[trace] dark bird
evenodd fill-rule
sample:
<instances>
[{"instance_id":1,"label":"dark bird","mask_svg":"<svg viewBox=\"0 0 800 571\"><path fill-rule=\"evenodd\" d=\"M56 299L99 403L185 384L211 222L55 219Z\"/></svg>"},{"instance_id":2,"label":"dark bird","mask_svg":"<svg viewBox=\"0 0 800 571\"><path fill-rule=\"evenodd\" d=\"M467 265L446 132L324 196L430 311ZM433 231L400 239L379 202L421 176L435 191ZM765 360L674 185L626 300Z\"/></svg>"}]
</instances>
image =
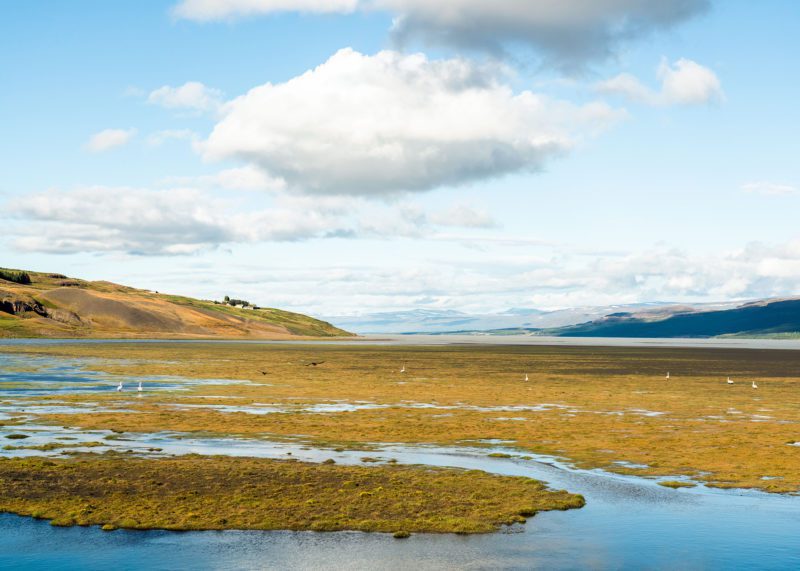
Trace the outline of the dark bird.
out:
<instances>
[{"instance_id":1,"label":"dark bird","mask_svg":"<svg viewBox=\"0 0 800 571\"><path fill-rule=\"evenodd\" d=\"M321 361L317 362L311 362L306 364L305 366L317 366L322 364L326 362L324 361Z\"/></svg>"},{"instance_id":2,"label":"dark bird","mask_svg":"<svg viewBox=\"0 0 800 571\"><path fill-rule=\"evenodd\" d=\"M263 375L267 375L269 373L266 371L261 371L262 376Z\"/></svg>"}]
</instances>

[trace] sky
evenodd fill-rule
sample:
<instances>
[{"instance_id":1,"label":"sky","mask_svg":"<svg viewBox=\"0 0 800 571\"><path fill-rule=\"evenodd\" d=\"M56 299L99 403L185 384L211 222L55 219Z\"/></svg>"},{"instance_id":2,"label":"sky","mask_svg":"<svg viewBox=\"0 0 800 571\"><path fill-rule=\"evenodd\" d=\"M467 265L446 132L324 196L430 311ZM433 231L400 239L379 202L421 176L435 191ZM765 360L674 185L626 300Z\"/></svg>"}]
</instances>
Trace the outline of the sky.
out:
<instances>
[{"instance_id":1,"label":"sky","mask_svg":"<svg viewBox=\"0 0 800 571\"><path fill-rule=\"evenodd\" d=\"M0 3L0 266L91 278L214 300L227 295L260 304L325 316L417 309L444 309L483 314L518 307L547 309L645 302L708 302L800 294L800 142L799 4L794 0L673 0L277 0L177 0L134 2L32 0Z\"/></svg>"}]
</instances>

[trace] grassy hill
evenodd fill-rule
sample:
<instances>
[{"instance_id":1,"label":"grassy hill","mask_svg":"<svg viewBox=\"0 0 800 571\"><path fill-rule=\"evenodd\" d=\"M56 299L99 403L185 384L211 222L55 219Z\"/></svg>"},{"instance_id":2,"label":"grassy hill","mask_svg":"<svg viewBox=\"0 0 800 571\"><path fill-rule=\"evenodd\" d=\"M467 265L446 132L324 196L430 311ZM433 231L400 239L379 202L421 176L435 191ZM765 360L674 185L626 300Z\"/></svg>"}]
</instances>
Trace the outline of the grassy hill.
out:
<instances>
[{"instance_id":1,"label":"grassy hill","mask_svg":"<svg viewBox=\"0 0 800 571\"><path fill-rule=\"evenodd\" d=\"M636 314L613 314L601 319L582 324L551 330L536 331L540 334L577 337L625 337L630 338L701 337L736 336L745 337L795 337L800 331L800 300L796 299L765 301L746 304L736 308L716 311L699 311L675 314L662 318L643 317Z\"/></svg>"},{"instance_id":2,"label":"grassy hill","mask_svg":"<svg viewBox=\"0 0 800 571\"><path fill-rule=\"evenodd\" d=\"M300 336L313 337L338 337L352 335L327 323L301 314L269 308L250 309L234 307L220 303L142 290L103 281L94 282L70 278L62 275L12 270L0 268L0 337L109 338L217 338L288 339Z\"/></svg>"}]
</instances>

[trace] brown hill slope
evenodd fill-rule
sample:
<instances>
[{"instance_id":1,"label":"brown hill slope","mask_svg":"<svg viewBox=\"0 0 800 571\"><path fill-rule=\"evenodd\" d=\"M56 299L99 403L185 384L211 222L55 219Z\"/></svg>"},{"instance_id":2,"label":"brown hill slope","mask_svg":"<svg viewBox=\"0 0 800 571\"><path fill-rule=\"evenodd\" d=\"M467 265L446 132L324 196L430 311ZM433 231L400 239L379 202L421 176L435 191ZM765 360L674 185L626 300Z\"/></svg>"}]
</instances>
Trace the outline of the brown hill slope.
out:
<instances>
[{"instance_id":1,"label":"brown hill slope","mask_svg":"<svg viewBox=\"0 0 800 571\"><path fill-rule=\"evenodd\" d=\"M315 337L334 337L351 335L325 322L300 314L269 308L245 309L214 302L161 294L102 281L92 282L68 278L62 275L0 269L0 337L129 338L224 338L287 339L300 336Z\"/></svg>"}]
</instances>

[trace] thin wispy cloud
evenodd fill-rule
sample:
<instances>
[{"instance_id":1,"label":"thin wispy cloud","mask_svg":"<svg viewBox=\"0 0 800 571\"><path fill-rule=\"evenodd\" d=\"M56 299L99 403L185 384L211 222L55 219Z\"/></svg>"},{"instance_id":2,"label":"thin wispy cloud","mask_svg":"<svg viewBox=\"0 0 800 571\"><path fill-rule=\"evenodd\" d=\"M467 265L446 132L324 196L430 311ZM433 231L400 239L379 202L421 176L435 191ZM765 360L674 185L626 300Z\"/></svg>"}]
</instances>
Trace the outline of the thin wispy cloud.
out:
<instances>
[{"instance_id":1,"label":"thin wispy cloud","mask_svg":"<svg viewBox=\"0 0 800 571\"><path fill-rule=\"evenodd\" d=\"M661 86L656 90L645 85L632 75L624 73L598 83L594 87L597 92L618 95L635 102L655 106L690 105L703 105L723 102L725 98L719 78L712 70L693 61L683 58L671 63L663 59L656 74Z\"/></svg>"},{"instance_id":2,"label":"thin wispy cloud","mask_svg":"<svg viewBox=\"0 0 800 571\"><path fill-rule=\"evenodd\" d=\"M217 110L222 104L224 93L220 90L209 87L199 82L191 81L176 87L166 85L152 91L147 98L148 103L161 106L170 109L200 112L208 112Z\"/></svg>"},{"instance_id":3,"label":"thin wispy cloud","mask_svg":"<svg viewBox=\"0 0 800 571\"><path fill-rule=\"evenodd\" d=\"M165 178L161 182L163 186L184 186L241 191L269 191L284 190L286 185L283 180L271 177L258 167L250 165L222 170L216 173L208 175L184 176L173 176Z\"/></svg>"},{"instance_id":4,"label":"thin wispy cloud","mask_svg":"<svg viewBox=\"0 0 800 571\"><path fill-rule=\"evenodd\" d=\"M92 153L102 153L128 144L137 133L137 129L132 128L128 129L106 129L92 135L84 147Z\"/></svg>"},{"instance_id":5,"label":"thin wispy cloud","mask_svg":"<svg viewBox=\"0 0 800 571\"><path fill-rule=\"evenodd\" d=\"M147 138L147 145L154 147L159 147L171 141L192 141L199 140L199 135L195 132L189 129L166 129L164 130L160 130L150 134Z\"/></svg>"},{"instance_id":6,"label":"thin wispy cloud","mask_svg":"<svg viewBox=\"0 0 800 571\"><path fill-rule=\"evenodd\" d=\"M765 181L754 181L742 185L741 189L746 192L756 194L770 196L784 196L797 194L800 190L796 186L785 184L781 184Z\"/></svg>"}]
</instances>

